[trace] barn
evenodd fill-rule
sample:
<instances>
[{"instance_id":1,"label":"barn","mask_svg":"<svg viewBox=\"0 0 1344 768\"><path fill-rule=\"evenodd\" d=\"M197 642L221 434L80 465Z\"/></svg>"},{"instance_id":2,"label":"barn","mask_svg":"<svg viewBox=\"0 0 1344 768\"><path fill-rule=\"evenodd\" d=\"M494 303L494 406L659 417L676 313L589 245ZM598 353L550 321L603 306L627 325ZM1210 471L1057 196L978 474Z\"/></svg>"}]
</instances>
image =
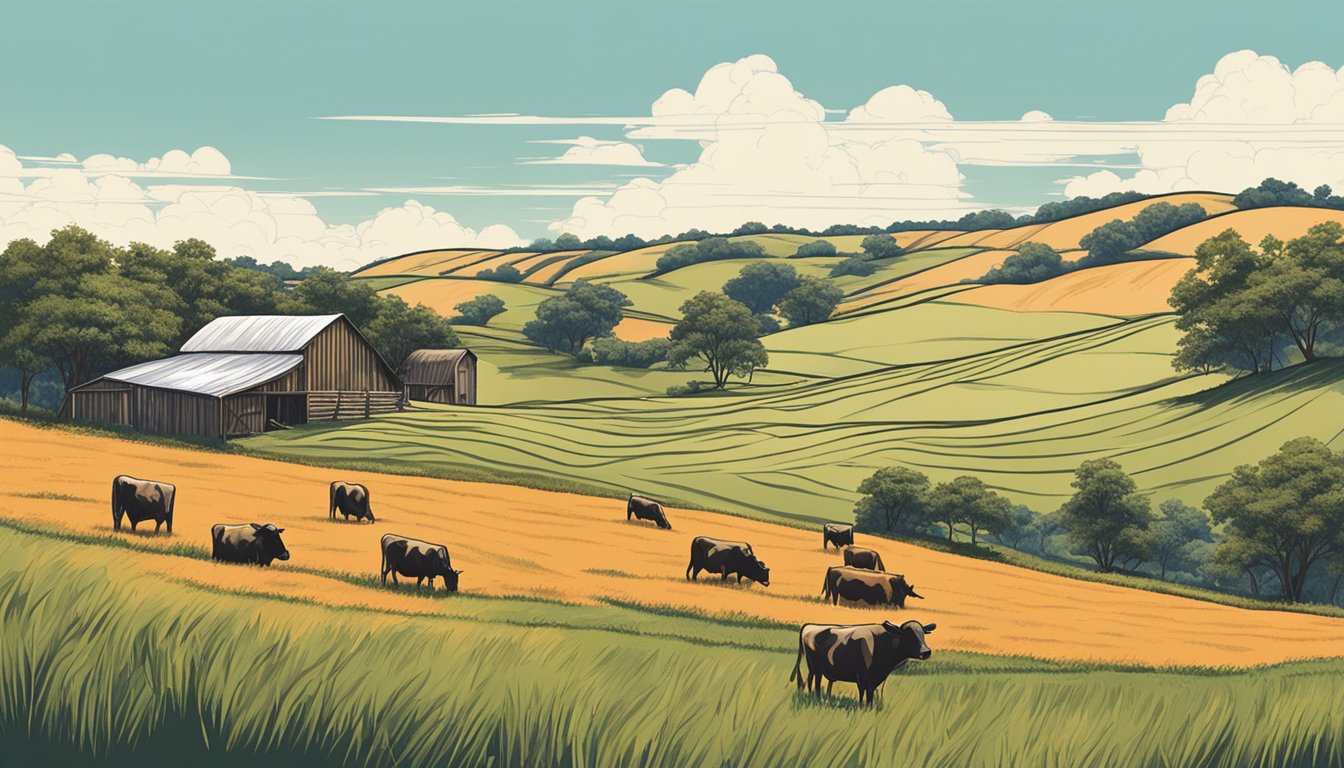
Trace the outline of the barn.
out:
<instances>
[{"instance_id":1,"label":"barn","mask_svg":"<svg viewBox=\"0 0 1344 768\"><path fill-rule=\"evenodd\" d=\"M217 318L194 334L175 356L126 367L70 389L61 411L72 420L127 426L150 433L221 439L316 421L362 418L399 409L403 387L395 373L344 314L305 316L237 316Z\"/></svg>"},{"instance_id":2,"label":"barn","mask_svg":"<svg viewBox=\"0 0 1344 768\"><path fill-rule=\"evenodd\" d=\"M422 349L412 352L403 362L397 373L403 382L404 399L449 404L475 405L477 385L477 358L469 349Z\"/></svg>"}]
</instances>

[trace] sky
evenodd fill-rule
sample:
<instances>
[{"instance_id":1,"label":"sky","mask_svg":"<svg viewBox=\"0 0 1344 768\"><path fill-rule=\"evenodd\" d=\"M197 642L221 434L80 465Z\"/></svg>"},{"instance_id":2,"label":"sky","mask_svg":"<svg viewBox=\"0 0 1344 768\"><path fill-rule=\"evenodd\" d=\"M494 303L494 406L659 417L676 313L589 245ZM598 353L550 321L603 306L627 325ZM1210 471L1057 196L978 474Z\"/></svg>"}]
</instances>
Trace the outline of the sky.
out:
<instances>
[{"instance_id":1,"label":"sky","mask_svg":"<svg viewBox=\"0 0 1344 768\"><path fill-rule=\"evenodd\" d=\"M1135 0L1123 4L1057 0L897 0L886 2L654 2L647 0L432 2L329 0L49 0L6 5L0 60L0 244L76 222L115 242L206 238L223 254L347 267L398 253L436 247L503 247L561 233L653 236L691 229L725 230L749 220L805 226L949 217L985 207L1024 212L1046 201L1116 191L1238 190L1268 176L1344 189L1344 2Z\"/></svg>"}]
</instances>

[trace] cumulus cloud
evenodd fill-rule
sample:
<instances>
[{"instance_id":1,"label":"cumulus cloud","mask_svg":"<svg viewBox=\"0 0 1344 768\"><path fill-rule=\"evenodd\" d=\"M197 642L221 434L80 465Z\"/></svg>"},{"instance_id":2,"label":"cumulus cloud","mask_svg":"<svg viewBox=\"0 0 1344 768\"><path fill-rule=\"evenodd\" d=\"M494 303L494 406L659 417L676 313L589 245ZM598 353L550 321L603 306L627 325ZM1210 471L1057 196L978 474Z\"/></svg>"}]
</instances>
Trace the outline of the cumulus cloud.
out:
<instances>
[{"instance_id":1,"label":"cumulus cloud","mask_svg":"<svg viewBox=\"0 0 1344 768\"><path fill-rule=\"evenodd\" d=\"M538 142L571 144L570 148L558 157L527 161L523 164L586 165L630 166L639 167L662 167L661 163L649 161L643 155L641 148L634 144L618 141L605 141L586 136L582 136L576 139Z\"/></svg>"},{"instance_id":2,"label":"cumulus cloud","mask_svg":"<svg viewBox=\"0 0 1344 768\"><path fill-rule=\"evenodd\" d=\"M1198 79L1190 101L1169 107L1158 129L1136 143L1142 169L1126 177L1107 170L1068 180L1067 195L1096 195L1127 188L1148 193L1201 189L1238 191L1273 176L1311 188L1323 182L1344 189L1344 139L1340 138L1344 117L1344 69L1336 71L1322 62L1310 62L1292 70L1275 57L1244 50L1225 55L1210 73Z\"/></svg>"},{"instance_id":3,"label":"cumulus cloud","mask_svg":"<svg viewBox=\"0 0 1344 768\"><path fill-rule=\"evenodd\" d=\"M694 228L724 231L750 219L818 228L837 223L890 223L894 218L959 215L970 208L961 189L962 177L953 156L909 138L873 133L838 134L821 104L797 91L768 56L756 55L710 67L693 92L679 88L668 90L651 105L651 121L629 132L632 137L700 139L700 157L659 182L641 177L604 196L579 199L569 216L551 224L551 230L587 236L630 232L647 237ZM884 89L848 115L845 122L884 120L921 123L952 120L944 105L927 93L903 86Z\"/></svg>"},{"instance_id":4,"label":"cumulus cloud","mask_svg":"<svg viewBox=\"0 0 1344 768\"><path fill-rule=\"evenodd\" d=\"M75 223L117 244L138 241L164 247L193 236L211 243L222 257L249 256L266 261L281 259L298 266L323 265L349 269L379 258L435 247L507 247L523 244L511 228L493 224L478 231L460 224L453 216L413 200L381 210L371 218L354 225L328 224L307 199L295 194L261 193L230 185L143 185L113 170L162 172L166 175L226 175L231 171L227 158L217 151L170 152L129 169L130 160L104 155L91 157L76 167L53 168L25 183L28 170L12 151L0 145L0 242L26 237L45 242L52 230Z\"/></svg>"}]
</instances>

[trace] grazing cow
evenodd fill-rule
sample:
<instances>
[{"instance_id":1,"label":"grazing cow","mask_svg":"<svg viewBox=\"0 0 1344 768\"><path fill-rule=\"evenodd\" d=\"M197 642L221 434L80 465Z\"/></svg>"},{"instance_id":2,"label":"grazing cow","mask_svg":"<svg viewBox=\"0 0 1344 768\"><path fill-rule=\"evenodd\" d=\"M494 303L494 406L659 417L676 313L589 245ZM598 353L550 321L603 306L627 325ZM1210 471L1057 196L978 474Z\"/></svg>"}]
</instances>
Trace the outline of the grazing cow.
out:
<instances>
[{"instance_id":1,"label":"grazing cow","mask_svg":"<svg viewBox=\"0 0 1344 768\"><path fill-rule=\"evenodd\" d=\"M821 681L826 680L828 696L835 681L856 683L860 703L872 704L875 691L893 671L902 667L911 659L926 660L932 655L924 637L936 629L936 624L923 625L916 621L908 621L898 625L887 620L879 624L845 625L804 624L800 629L798 653L790 681L797 680L797 688L802 689L805 684L800 671L802 660L806 658L808 666L806 687L819 698L821 694Z\"/></svg>"},{"instance_id":2,"label":"grazing cow","mask_svg":"<svg viewBox=\"0 0 1344 768\"><path fill-rule=\"evenodd\" d=\"M275 560L287 561L291 557L280 536L286 530L269 523L264 525L251 523L233 525L217 524L212 527L212 559L223 562L253 564L268 567Z\"/></svg>"},{"instance_id":3,"label":"grazing cow","mask_svg":"<svg viewBox=\"0 0 1344 768\"><path fill-rule=\"evenodd\" d=\"M855 568L877 571L886 571L883 562L879 553L871 549L851 546L844 549L844 565Z\"/></svg>"},{"instance_id":4,"label":"grazing cow","mask_svg":"<svg viewBox=\"0 0 1344 768\"><path fill-rule=\"evenodd\" d=\"M448 549L444 546L393 534L385 534L381 539L382 564L381 569L382 584L386 586L388 574L392 574L393 585L399 584L398 575L417 578L417 590L427 578L429 587L433 591L435 576L443 577L445 592L458 592L459 575L465 571L452 569Z\"/></svg>"},{"instance_id":5,"label":"grazing cow","mask_svg":"<svg viewBox=\"0 0 1344 768\"><path fill-rule=\"evenodd\" d=\"M129 521L133 532L137 525L148 520L155 520L155 534L160 533L160 528L166 524L167 532L171 535L173 528L173 511L175 499L175 485L149 480L142 480L126 475L120 475L114 478L112 488L112 517L115 530L120 531L123 513Z\"/></svg>"},{"instance_id":6,"label":"grazing cow","mask_svg":"<svg viewBox=\"0 0 1344 768\"><path fill-rule=\"evenodd\" d=\"M371 509L368 488L361 484L336 481L331 483L330 490L330 505L329 514L331 520L335 520L338 510L347 522L352 515L356 520L366 519L371 523L375 522L375 517Z\"/></svg>"},{"instance_id":7,"label":"grazing cow","mask_svg":"<svg viewBox=\"0 0 1344 768\"><path fill-rule=\"evenodd\" d=\"M691 544L690 559L686 572L686 579L697 580L700 571L721 574L721 580L726 580L730 574L737 574L737 583L741 583L744 577L769 587L769 567L754 555L749 544L742 542L729 542L716 540L702 536L694 539Z\"/></svg>"},{"instance_id":8,"label":"grazing cow","mask_svg":"<svg viewBox=\"0 0 1344 768\"><path fill-rule=\"evenodd\" d=\"M907 583L903 575L891 574L844 566L833 566L828 569L823 585L822 595L835 604L841 599L873 605L889 604L904 609L907 596L924 599L915 592L913 586Z\"/></svg>"},{"instance_id":9,"label":"grazing cow","mask_svg":"<svg viewBox=\"0 0 1344 768\"><path fill-rule=\"evenodd\" d=\"M652 521L661 529L670 530L671 528L661 504L648 498L631 494L627 506L627 522L633 517L635 519Z\"/></svg>"},{"instance_id":10,"label":"grazing cow","mask_svg":"<svg viewBox=\"0 0 1344 768\"><path fill-rule=\"evenodd\" d=\"M853 536L854 532L853 525L841 523L826 523L823 527L823 549L826 549L828 544L834 544L838 550L845 545L851 545L855 542Z\"/></svg>"}]
</instances>

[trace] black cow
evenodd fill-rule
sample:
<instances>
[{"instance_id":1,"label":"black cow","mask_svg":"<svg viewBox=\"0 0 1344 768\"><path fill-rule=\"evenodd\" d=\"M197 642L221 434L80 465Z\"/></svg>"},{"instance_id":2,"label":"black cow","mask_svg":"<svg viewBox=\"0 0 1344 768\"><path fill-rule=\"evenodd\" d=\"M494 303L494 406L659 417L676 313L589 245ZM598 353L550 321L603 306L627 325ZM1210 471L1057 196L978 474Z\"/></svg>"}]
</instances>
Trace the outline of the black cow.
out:
<instances>
[{"instance_id":1,"label":"black cow","mask_svg":"<svg viewBox=\"0 0 1344 768\"><path fill-rule=\"evenodd\" d=\"M452 569L448 549L444 546L393 534L385 534L381 539L382 564L381 569L382 584L386 586L388 574L392 573L393 584L399 584L398 575L417 578L417 590L427 578L429 587L433 591L435 576L443 577L445 592L458 592L459 575L465 571Z\"/></svg>"},{"instance_id":2,"label":"black cow","mask_svg":"<svg viewBox=\"0 0 1344 768\"><path fill-rule=\"evenodd\" d=\"M686 579L697 580L700 571L721 574L721 580L726 580L730 574L737 574L737 583L741 583L744 577L769 587L769 567L754 555L749 544L742 542L729 542L716 540L702 536L694 539L691 544L690 559L686 572Z\"/></svg>"},{"instance_id":3,"label":"black cow","mask_svg":"<svg viewBox=\"0 0 1344 768\"><path fill-rule=\"evenodd\" d=\"M627 522L632 518L642 520L652 521L661 529L670 530L671 528L661 504L648 498L632 494L628 499L627 508Z\"/></svg>"},{"instance_id":4,"label":"black cow","mask_svg":"<svg viewBox=\"0 0 1344 768\"><path fill-rule=\"evenodd\" d=\"M170 535L173 529L173 513L175 498L175 485L151 480L142 480L126 475L119 475L113 479L111 500L114 530L120 531L123 514L129 520L132 532L137 525L148 520L154 520L156 535L165 524Z\"/></svg>"},{"instance_id":5,"label":"black cow","mask_svg":"<svg viewBox=\"0 0 1344 768\"><path fill-rule=\"evenodd\" d=\"M330 505L329 514L331 520L335 520L338 510L347 522L352 515L356 520L366 519L371 523L375 522L375 517L371 509L368 489L365 485L337 481L331 483L330 492Z\"/></svg>"},{"instance_id":6,"label":"black cow","mask_svg":"<svg viewBox=\"0 0 1344 768\"><path fill-rule=\"evenodd\" d=\"M841 599L873 605L889 604L904 609L907 596L924 599L915 592L913 586L907 583L903 575L891 574L844 566L831 566L827 571L821 594L835 604Z\"/></svg>"},{"instance_id":7,"label":"black cow","mask_svg":"<svg viewBox=\"0 0 1344 768\"><path fill-rule=\"evenodd\" d=\"M802 689L805 684L800 671L802 660L806 658L808 666L806 688L820 697L822 680L827 681L827 696L835 681L856 683L860 703L872 704L875 691L893 671L902 667L911 659L926 660L932 655L924 637L936 629L936 624L923 625L913 620L899 625L887 620L879 624L845 625L804 624L800 629L798 653L790 681L797 680L797 688Z\"/></svg>"},{"instance_id":8,"label":"black cow","mask_svg":"<svg viewBox=\"0 0 1344 768\"><path fill-rule=\"evenodd\" d=\"M843 551L844 565L850 567L876 571L886 571L883 562L879 553L872 549L850 546Z\"/></svg>"},{"instance_id":9,"label":"black cow","mask_svg":"<svg viewBox=\"0 0 1344 768\"><path fill-rule=\"evenodd\" d=\"M826 523L823 527L823 549L826 549L828 544L834 544L837 549L854 543L854 532L853 525L842 523Z\"/></svg>"},{"instance_id":10,"label":"black cow","mask_svg":"<svg viewBox=\"0 0 1344 768\"><path fill-rule=\"evenodd\" d=\"M280 536L286 530L269 523L264 525L250 523L234 525L217 524L212 527L212 559L223 562L254 564L267 567L275 560L287 561L291 557Z\"/></svg>"}]
</instances>

